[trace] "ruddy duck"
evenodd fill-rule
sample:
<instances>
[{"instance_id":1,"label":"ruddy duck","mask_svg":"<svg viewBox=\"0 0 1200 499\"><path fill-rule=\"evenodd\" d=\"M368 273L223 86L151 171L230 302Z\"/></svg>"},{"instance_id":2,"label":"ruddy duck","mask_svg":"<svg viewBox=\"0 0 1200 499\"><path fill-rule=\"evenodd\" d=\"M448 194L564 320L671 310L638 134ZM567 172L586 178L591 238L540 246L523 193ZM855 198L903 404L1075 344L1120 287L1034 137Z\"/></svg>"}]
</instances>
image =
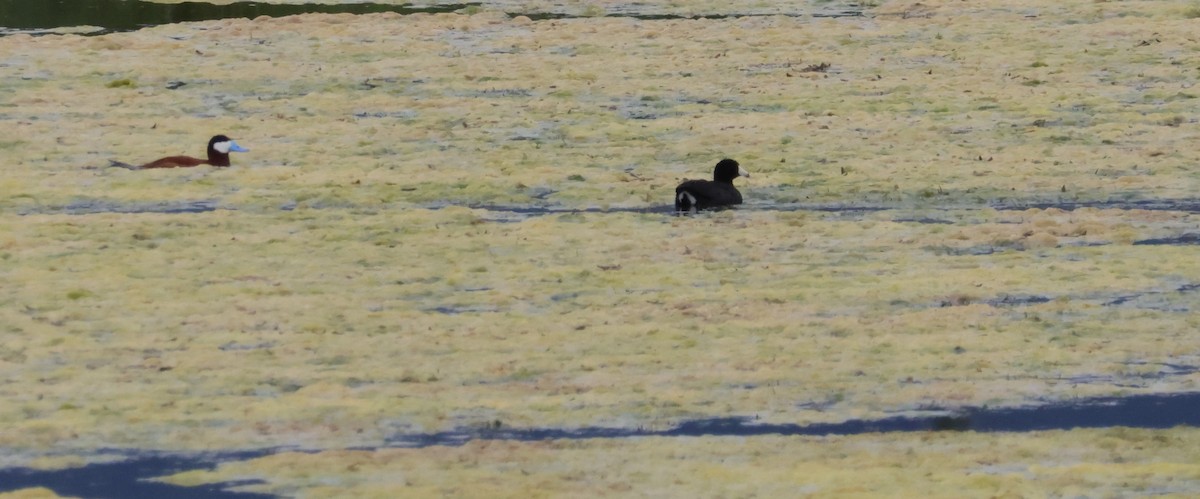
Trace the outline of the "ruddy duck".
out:
<instances>
[{"instance_id":1,"label":"ruddy duck","mask_svg":"<svg viewBox=\"0 0 1200 499\"><path fill-rule=\"evenodd\" d=\"M751 176L733 159L723 159L716 164L712 181L704 180L691 180L681 183L676 189L675 208L677 212L689 212L694 213L699 210L722 207L739 204L743 202L742 196L732 183L733 179L740 176L749 178Z\"/></svg>"},{"instance_id":2,"label":"ruddy duck","mask_svg":"<svg viewBox=\"0 0 1200 499\"><path fill-rule=\"evenodd\" d=\"M207 148L207 159L201 159L188 156L174 156L166 157L138 166L134 166L114 161L111 165L133 169L192 167L203 165L209 165L219 167L227 167L231 165L229 157L229 152L245 152L249 150L240 146L235 141L224 135L216 135L209 140Z\"/></svg>"}]
</instances>

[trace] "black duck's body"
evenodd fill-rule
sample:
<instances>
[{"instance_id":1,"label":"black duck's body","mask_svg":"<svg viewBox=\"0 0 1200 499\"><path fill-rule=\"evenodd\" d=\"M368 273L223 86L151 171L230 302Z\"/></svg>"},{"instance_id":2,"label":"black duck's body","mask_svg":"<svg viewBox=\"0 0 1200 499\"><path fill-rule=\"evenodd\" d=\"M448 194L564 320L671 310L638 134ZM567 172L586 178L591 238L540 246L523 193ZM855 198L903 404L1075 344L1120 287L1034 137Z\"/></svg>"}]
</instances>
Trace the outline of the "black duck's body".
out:
<instances>
[{"instance_id":1,"label":"black duck's body","mask_svg":"<svg viewBox=\"0 0 1200 499\"><path fill-rule=\"evenodd\" d=\"M713 180L689 180L682 183L676 188L675 203L676 212L695 212L701 210L707 210L741 204L743 200L742 196L733 184L733 179L740 176L749 177L748 173L740 167L737 161L730 159L723 159L715 166Z\"/></svg>"}]
</instances>

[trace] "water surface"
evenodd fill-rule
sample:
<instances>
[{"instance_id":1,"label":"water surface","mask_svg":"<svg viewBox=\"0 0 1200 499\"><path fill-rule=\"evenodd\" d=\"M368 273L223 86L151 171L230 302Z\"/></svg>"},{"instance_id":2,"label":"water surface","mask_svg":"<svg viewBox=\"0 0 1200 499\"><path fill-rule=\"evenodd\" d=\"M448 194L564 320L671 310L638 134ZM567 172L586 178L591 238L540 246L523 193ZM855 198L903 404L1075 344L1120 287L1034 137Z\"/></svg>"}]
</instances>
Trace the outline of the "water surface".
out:
<instances>
[{"instance_id":1,"label":"water surface","mask_svg":"<svg viewBox=\"0 0 1200 499\"><path fill-rule=\"evenodd\" d=\"M169 4L132 0L0 0L0 34L15 32L35 32L65 27L92 26L103 28L91 34L119 31L129 31L156 25L230 18L255 18L261 16L278 17L309 13L343 13L360 14L394 12L403 14L453 12L476 4L446 4L421 7L366 3L342 4L338 5L318 4L281 5L251 2L242 2L220 5L198 2L188 2Z\"/></svg>"},{"instance_id":2,"label":"water surface","mask_svg":"<svg viewBox=\"0 0 1200 499\"><path fill-rule=\"evenodd\" d=\"M129 31L156 25L230 18L255 18L261 16L279 17L309 13L341 13L360 14L394 12L402 14L455 12L472 7L482 6L483 2L470 2L421 6L365 3L334 4L275 4L251 2L239 2L223 5L216 5L200 2L187 2L168 4L134 0L0 0L0 35L16 33L42 33L61 28L89 26L99 28L85 32L92 35L120 31ZM695 18L720 19L764 15L831 17L854 17L864 15L860 8L825 6L807 12L793 11L755 13L751 12L685 15L649 11L653 4L633 3L613 6L603 17L625 17L648 20L689 19ZM525 15L535 20L580 18L578 14L554 12L508 12L508 16ZM565 4L550 4L551 9L560 8Z\"/></svg>"},{"instance_id":3,"label":"water surface","mask_svg":"<svg viewBox=\"0 0 1200 499\"><path fill-rule=\"evenodd\" d=\"M564 428L507 428L500 420L481 428L468 428L436 433L396 435L379 448L356 449L365 451L399 447L458 446L474 440L502 440L525 441L666 437L670 438L780 435L789 436L860 435L873 433L963 431L986 432L1025 432L1090 428L1122 427L1164 429L1180 426L1200 427L1200 392L1195 393L1153 394L1099 398L1026 407L941 409L931 408L925 416L899 416L870 420L852 420L836 423L808 424L761 424L747 417L715 418L686 421L665 430L602 427ZM191 487L183 487L147 480L188 470L212 469L220 463L249 460L295 449L263 449L215 454L169 454L140 451L115 451L128 457L125 461L49 471L20 468L0 469L0 493L34 487L45 487L61 495L92 498L130 498L261 499L271 495L233 492L227 488L261 482L256 480Z\"/></svg>"}]
</instances>

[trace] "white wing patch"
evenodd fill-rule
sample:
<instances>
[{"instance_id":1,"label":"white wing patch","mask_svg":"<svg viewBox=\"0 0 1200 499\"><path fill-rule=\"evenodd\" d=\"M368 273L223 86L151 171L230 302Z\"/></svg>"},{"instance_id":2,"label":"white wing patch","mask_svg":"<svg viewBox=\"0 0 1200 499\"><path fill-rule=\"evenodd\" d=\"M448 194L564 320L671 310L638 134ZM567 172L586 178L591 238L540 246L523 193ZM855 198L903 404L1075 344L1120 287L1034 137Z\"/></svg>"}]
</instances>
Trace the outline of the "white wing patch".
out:
<instances>
[{"instance_id":1,"label":"white wing patch","mask_svg":"<svg viewBox=\"0 0 1200 499\"><path fill-rule=\"evenodd\" d=\"M684 191L679 194L677 201L682 205L686 198L689 207L688 211L694 213L698 210L696 206L696 199L689 191Z\"/></svg>"}]
</instances>

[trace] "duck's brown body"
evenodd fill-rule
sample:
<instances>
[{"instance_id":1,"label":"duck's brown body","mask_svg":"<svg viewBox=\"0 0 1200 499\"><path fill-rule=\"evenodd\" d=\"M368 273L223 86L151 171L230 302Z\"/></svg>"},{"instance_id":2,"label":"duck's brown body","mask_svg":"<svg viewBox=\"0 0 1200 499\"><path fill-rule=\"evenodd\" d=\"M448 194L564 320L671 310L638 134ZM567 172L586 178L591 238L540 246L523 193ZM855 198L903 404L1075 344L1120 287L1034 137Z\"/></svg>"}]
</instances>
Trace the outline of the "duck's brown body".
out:
<instances>
[{"instance_id":1,"label":"duck's brown body","mask_svg":"<svg viewBox=\"0 0 1200 499\"><path fill-rule=\"evenodd\" d=\"M230 166L230 162L226 153L223 162L219 161L214 161L214 157L207 160L186 156L177 156L165 157L140 166L140 169L160 168L193 167L203 165L209 165L222 167L226 167Z\"/></svg>"},{"instance_id":2,"label":"duck's brown body","mask_svg":"<svg viewBox=\"0 0 1200 499\"><path fill-rule=\"evenodd\" d=\"M207 147L207 160L183 155L166 157L141 165L138 169L190 167L209 165L217 167L231 167L229 152L242 152L247 150L237 145L232 139L224 135L218 135L211 138Z\"/></svg>"}]
</instances>

